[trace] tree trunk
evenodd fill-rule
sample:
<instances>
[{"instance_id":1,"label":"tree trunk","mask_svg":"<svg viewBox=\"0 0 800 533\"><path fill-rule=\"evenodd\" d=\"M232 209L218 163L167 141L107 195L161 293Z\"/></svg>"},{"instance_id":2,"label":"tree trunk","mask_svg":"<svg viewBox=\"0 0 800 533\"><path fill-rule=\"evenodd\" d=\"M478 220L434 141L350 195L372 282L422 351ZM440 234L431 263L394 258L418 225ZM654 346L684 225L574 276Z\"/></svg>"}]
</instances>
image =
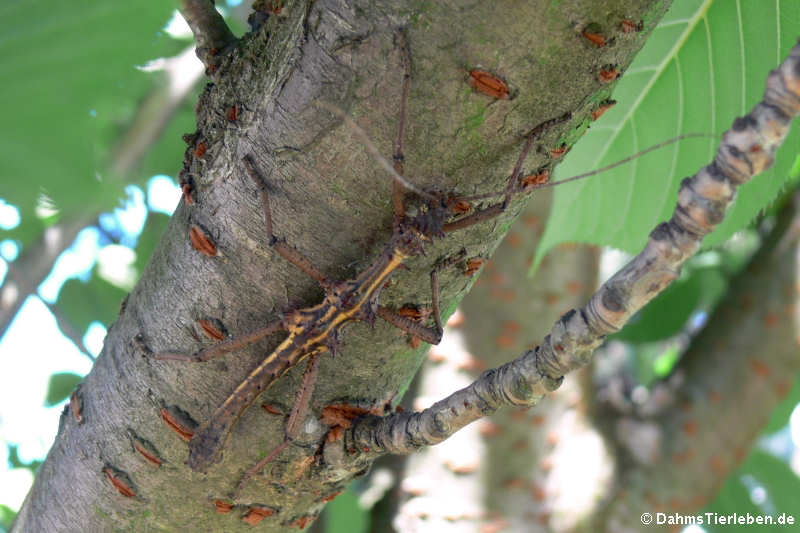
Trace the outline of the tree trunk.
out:
<instances>
[{"instance_id":1,"label":"tree trunk","mask_svg":"<svg viewBox=\"0 0 800 533\"><path fill-rule=\"evenodd\" d=\"M263 509L262 531L305 526L348 481L366 471L370 462L356 454L349 460L315 456L327 429L318 422L322 407L339 402L379 410L396 405L420 364L423 350L409 349L407 335L379 321L373 329L360 322L346 330L340 355L322 359L311 412L298 440L251 482L230 512L219 513L214 500L226 501L246 470L282 441L285 419L258 408L263 401L288 412L303 369L293 369L265 393L235 424L222 462L199 474L186 467L186 442L164 421L202 422L282 339L278 335L208 363L161 361L148 356L148 350L192 352L212 343L198 321L209 320L234 337L276 320L282 312L320 302L320 288L269 248L259 196L240 161L250 154L267 179L276 234L301 251L330 279L352 279L378 255L392 232L391 179L348 126L317 101L336 106L355 120L388 159L397 130L403 72L397 30L406 27L412 64L405 158L406 177L420 188L469 195L502 190L521 151L525 135L543 121L571 112L572 119L546 132L524 166L525 176L556 164L548 150L559 146L610 94L612 87L599 72L623 71L668 6L654 0L603 2L571 0L552 5L547 3L292 2L221 57L197 106L197 136L191 137L184 164L184 177L193 188L190 202L182 201L141 279L108 334L103 352L77 393L82 412L65 410L56 440L14 525L13 531L249 531L253 508ZM468 258L489 256L525 203L520 194L500 217L438 239L394 277L380 298L383 305L431 304L428 273L439 260L465 250ZM452 266L441 274L442 307L446 318L473 283L463 270ZM503 78L510 86L510 99L496 99L471 87L469 71L477 67ZM580 33L590 23L606 36L608 45L600 48ZM215 244L202 254L189 240L198 231ZM643 21L643 31L623 34L621 20Z\"/></svg>"}]
</instances>

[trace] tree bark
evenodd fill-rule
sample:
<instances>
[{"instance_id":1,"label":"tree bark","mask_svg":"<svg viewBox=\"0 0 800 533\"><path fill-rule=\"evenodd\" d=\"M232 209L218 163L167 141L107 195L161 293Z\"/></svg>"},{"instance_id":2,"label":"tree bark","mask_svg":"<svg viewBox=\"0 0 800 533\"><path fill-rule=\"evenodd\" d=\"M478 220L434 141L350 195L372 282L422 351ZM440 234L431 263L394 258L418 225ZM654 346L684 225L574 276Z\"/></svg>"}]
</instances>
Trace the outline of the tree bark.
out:
<instances>
[{"instance_id":1,"label":"tree bark","mask_svg":"<svg viewBox=\"0 0 800 533\"><path fill-rule=\"evenodd\" d=\"M406 335L378 321L373 329L359 322L346 330L343 348L337 358L323 357L310 415L298 440L251 482L230 512L220 513L213 501L228 499L243 473L283 439L284 417L271 415L254 405L236 423L221 462L202 475L186 467L186 443L165 422L165 417L188 427L205 419L280 340L279 335L206 364L153 360L146 350L192 352L211 343L197 321L212 319L231 335L246 333L278 318L281 312L319 302L321 290L269 248L258 195L240 161L251 154L268 180L275 232L308 256L330 279L350 279L373 260L391 235L391 180L338 116L314 104L318 101L344 109L388 158L396 132L403 69L395 32L407 26L412 64L412 84L407 121L406 176L419 187L464 195L502 190L522 148L524 135L542 121L571 112L572 120L548 131L524 166L526 175L555 165L550 153L608 97L612 87L599 74L611 66L622 72L669 4L652 0L603 2L572 0L553 6L547 3L290 2L213 65L212 80L197 103L197 135L190 137L182 174L192 199L181 203L141 279L108 334L103 352L77 393L82 410L65 410L56 440L15 523L12 531L134 531L250 530L244 519L257 507L267 514L259 526L266 532L305 526L347 482L367 470L370 462L357 454L351 461L314 457L327 430L318 421L322 406L344 402L380 411L397 403L421 362L422 351L409 349ZM500 217L435 241L393 278L381 297L382 305L431 304L427 274L437 261L465 249L468 257L489 256L525 202L520 195ZM507 80L512 98L497 100L470 87L468 71L476 67ZM453 267L441 274L442 306L448 316L473 280ZM259 399L289 411L302 372L294 368ZM580 34L590 22L602 28L610 43L600 48ZM210 256L199 252L189 243L192 227L215 243ZM642 32L622 33L621 20L644 21Z\"/></svg>"}]
</instances>

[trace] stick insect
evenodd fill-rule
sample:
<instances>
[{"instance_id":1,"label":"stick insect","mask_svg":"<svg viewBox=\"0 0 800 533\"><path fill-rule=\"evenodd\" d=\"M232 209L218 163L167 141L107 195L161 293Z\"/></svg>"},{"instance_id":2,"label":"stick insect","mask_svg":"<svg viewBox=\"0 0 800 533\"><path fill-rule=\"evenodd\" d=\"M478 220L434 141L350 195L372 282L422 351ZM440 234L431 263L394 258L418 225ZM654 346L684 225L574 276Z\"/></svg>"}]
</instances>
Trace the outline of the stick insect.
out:
<instances>
[{"instance_id":1,"label":"stick insect","mask_svg":"<svg viewBox=\"0 0 800 533\"><path fill-rule=\"evenodd\" d=\"M434 326L425 326L377 303L381 290L390 276L407 258L422 254L424 244L434 238L496 217L504 212L514 195L561 182L527 186L521 184L522 167L534 143L547 130L570 119L570 112L545 121L525 134L525 144L503 192L462 198L470 201L501 196L499 201L462 218L450 221L453 198L443 194L426 192L416 187L403 176L403 152L406 106L410 83L410 55L404 34L398 31L404 74L396 140L392 166L385 161L363 131L345 116L341 115L393 177L392 202L394 210L393 233L380 255L355 278L333 283L308 258L274 234L267 185L251 154L243 158L243 167L258 189L262 205L267 242L278 254L317 281L326 293L320 304L287 313L284 317L250 333L230 338L192 354L162 352L154 354L157 359L203 362L247 346L279 331L287 331L289 335L245 379L195 432L189 443L189 467L201 472L220 460L222 451L235 422L260 394L290 369L305 359L309 359L300 389L286 425L284 441L246 473L235 493L240 492L244 482L271 461L295 439L307 412L320 358L324 352L337 353L342 327L357 320L373 323L377 317L430 344L438 344L442 335L438 273L443 268L453 263L453 259L442 261L430 272ZM423 201L421 212L411 218L406 215L406 196L410 191ZM611 167L586 174L591 175Z\"/></svg>"}]
</instances>

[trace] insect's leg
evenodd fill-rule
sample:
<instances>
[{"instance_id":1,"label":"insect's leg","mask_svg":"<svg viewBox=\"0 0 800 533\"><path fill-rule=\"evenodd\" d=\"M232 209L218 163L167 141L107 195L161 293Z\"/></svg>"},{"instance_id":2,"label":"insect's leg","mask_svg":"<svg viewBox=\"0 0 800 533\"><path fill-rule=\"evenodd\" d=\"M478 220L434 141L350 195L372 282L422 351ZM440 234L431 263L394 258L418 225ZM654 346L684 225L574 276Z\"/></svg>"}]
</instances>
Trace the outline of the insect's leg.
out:
<instances>
[{"instance_id":1,"label":"insect's leg","mask_svg":"<svg viewBox=\"0 0 800 533\"><path fill-rule=\"evenodd\" d=\"M300 387L297 392L295 402L285 427L285 436L283 442L276 447L265 457L246 471L231 497L236 501L248 480L263 470L265 466L273 460L296 438L307 415L317 376L320 357L325 349L311 353Z\"/></svg>"},{"instance_id":2,"label":"insect's leg","mask_svg":"<svg viewBox=\"0 0 800 533\"><path fill-rule=\"evenodd\" d=\"M388 308L383 306L378 306L376 310L376 315L401 330L430 344L438 345L441 340L443 331L439 307L439 295L438 270L434 270L431 274L432 304L432 312L434 316L435 323L435 327L427 327L407 317L403 316Z\"/></svg>"},{"instance_id":3,"label":"insect's leg","mask_svg":"<svg viewBox=\"0 0 800 533\"><path fill-rule=\"evenodd\" d=\"M315 267L311 261L297 250L282 240L280 240L273 234L273 225L269 201L269 196L265 180L256 166L251 156L247 155L243 159L244 164L248 174L254 182L258 188L262 203L264 213L265 227L268 238L268 244L278 253L288 261L317 281L326 289L330 284L330 281L320 270Z\"/></svg>"},{"instance_id":4,"label":"insect's leg","mask_svg":"<svg viewBox=\"0 0 800 533\"><path fill-rule=\"evenodd\" d=\"M509 179L506 189L503 205L507 206L514 194L519 191L519 180L524 162L533 144L548 130L571 119L572 115L571 112L567 112L560 116L546 120L536 126L529 132L522 152Z\"/></svg>"},{"instance_id":5,"label":"insect's leg","mask_svg":"<svg viewBox=\"0 0 800 533\"><path fill-rule=\"evenodd\" d=\"M443 332L443 327L440 310L439 271L463 259L465 252L463 251L436 265L430 275L432 298L432 313L434 318L435 326L431 327L424 326L407 317L403 316L388 308L383 306L378 306L376 310L376 315L398 328L430 344L438 345L441 340Z\"/></svg>"},{"instance_id":6,"label":"insect's leg","mask_svg":"<svg viewBox=\"0 0 800 533\"><path fill-rule=\"evenodd\" d=\"M400 176L404 176L404 145L405 125L411 73L410 68L410 51L405 30L399 29L396 35L396 41L400 48L401 59L403 74L397 136L394 144L393 167ZM394 211L394 221L395 227L399 225L405 214L404 200L406 192L404 185L398 179L393 179L392 186L392 200Z\"/></svg>"},{"instance_id":7,"label":"insect's leg","mask_svg":"<svg viewBox=\"0 0 800 533\"><path fill-rule=\"evenodd\" d=\"M442 231L446 233L467 227L495 217L504 212L513 197L519 190L519 183L523 165L534 143L545 132L549 129L570 119L572 114L568 112L560 116L546 120L534 127L526 136L526 140L521 153L516 163L505 189L503 201L485 208L465 217L443 225Z\"/></svg>"},{"instance_id":8,"label":"insect's leg","mask_svg":"<svg viewBox=\"0 0 800 533\"><path fill-rule=\"evenodd\" d=\"M480 222L494 218L504 212L507 206L506 201L492 205L462 218L456 220L452 222L446 223L442 226L442 232L447 233L474 225Z\"/></svg>"},{"instance_id":9,"label":"insect's leg","mask_svg":"<svg viewBox=\"0 0 800 533\"><path fill-rule=\"evenodd\" d=\"M153 357L157 359L168 360L179 360L193 362L200 362L207 361L246 346L264 338L272 334L287 329L283 320L277 320L264 327L249 333L230 338L191 354L178 353L172 352L164 352L154 353Z\"/></svg>"}]
</instances>

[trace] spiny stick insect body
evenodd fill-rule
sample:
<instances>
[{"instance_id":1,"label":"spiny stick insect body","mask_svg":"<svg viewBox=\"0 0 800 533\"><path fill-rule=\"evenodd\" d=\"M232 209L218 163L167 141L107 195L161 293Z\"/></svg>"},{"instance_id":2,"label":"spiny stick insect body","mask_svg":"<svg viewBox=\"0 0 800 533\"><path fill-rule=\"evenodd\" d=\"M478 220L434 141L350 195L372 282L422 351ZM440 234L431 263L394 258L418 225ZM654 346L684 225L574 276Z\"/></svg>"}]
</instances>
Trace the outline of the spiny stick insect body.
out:
<instances>
[{"instance_id":1,"label":"spiny stick insect body","mask_svg":"<svg viewBox=\"0 0 800 533\"><path fill-rule=\"evenodd\" d=\"M382 253L361 273L353 279L333 283L301 253L275 236L266 184L251 155L242 159L246 170L259 189L264 215L265 228L269 245L285 259L319 282L325 292L324 300L317 305L287 313L284 317L250 333L228 339L192 354L165 352L155 354L155 358L198 362L207 361L253 343L281 330L288 331L288 335L270 355L262 361L195 432L189 443L189 467L201 471L218 461L233 424L257 397L289 369L308 356L310 360L301 390L291 414L284 442L245 475L245 479L261 468L294 439L305 416L316 370L317 359L325 351L336 353L342 326L356 320L373 323L377 316L427 343L438 344L443 334L439 306L438 271L454 261L443 261L430 273L434 327L426 327L377 303L380 292L390 275L409 257L420 254L425 241L457 228L446 224L449 213L448 203L443 195L431 194L417 189L402 177L404 122L410 75L410 60L404 36L400 33L404 75L398 134L395 149L393 171L393 203L395 210L394 232ZM405 212L405 190L411 188L424 199L425 206L414 218L407 218ZM544 123L529 134L526 149L519 161L512 180L518 179L522 161L534 139L550 126L568 119L567 115ZM457 227L465 227L502 213L496 205L479 212Z\"/></svg>"},{"instance_id":2,"label":"spiny stick insect body","mask_svg":"<svg viewBox=\"0 0 800 533\"><path fill-rule=\"evenodd\" d=\"M527 134L525 144L504 192L463 198L469 200L502 196L502 201L448 223L453 197L421 191L403 177L403 146L406 108L410 79L410 56L403 32L398 32L404 72L397 138L392 166L385 165L393 176L394 231L383 251L366 269L353 279L333 283L301 253L275 236L266 183L251 155L243 159L246 171L259 189L268 244L281 256L320 283L325 293L323 301L316 305L287 313L284 317L252 332L231 338L192 354L165 352L153 354L157 359L204 362L244 347L282 330L289 334L245 379L196 431L189 442L189 467L202 472L221 459L221 454L234 423L260 394L291 368L307 357L309 361L285 430L285 440L263 459L245 473L234 494L235 499L246 481L272 460L294 440L307 413L317 371L319 356L325 352L337 353L341 329L350 322L360 320L372 324L377 316L402 330L431 344L438 344L441 339L442 327L439 305L438 271L456 261L452 259L440 261L430 274L434 327L427 327L377 303L381 290L390 276L407 258L421 254L425 241L495 217L503 213L514 195L554 183L524 187L519 183L523 164L533 144L546 130L570 119L570 113L542 122ZM424 201L424 208L412 219L405 215L406 190L412 191ZM345 116L345 121L363 137L364 133ZM368 139L363 138L370 151L378 152Z\"/></svg>"}]
</instances>

